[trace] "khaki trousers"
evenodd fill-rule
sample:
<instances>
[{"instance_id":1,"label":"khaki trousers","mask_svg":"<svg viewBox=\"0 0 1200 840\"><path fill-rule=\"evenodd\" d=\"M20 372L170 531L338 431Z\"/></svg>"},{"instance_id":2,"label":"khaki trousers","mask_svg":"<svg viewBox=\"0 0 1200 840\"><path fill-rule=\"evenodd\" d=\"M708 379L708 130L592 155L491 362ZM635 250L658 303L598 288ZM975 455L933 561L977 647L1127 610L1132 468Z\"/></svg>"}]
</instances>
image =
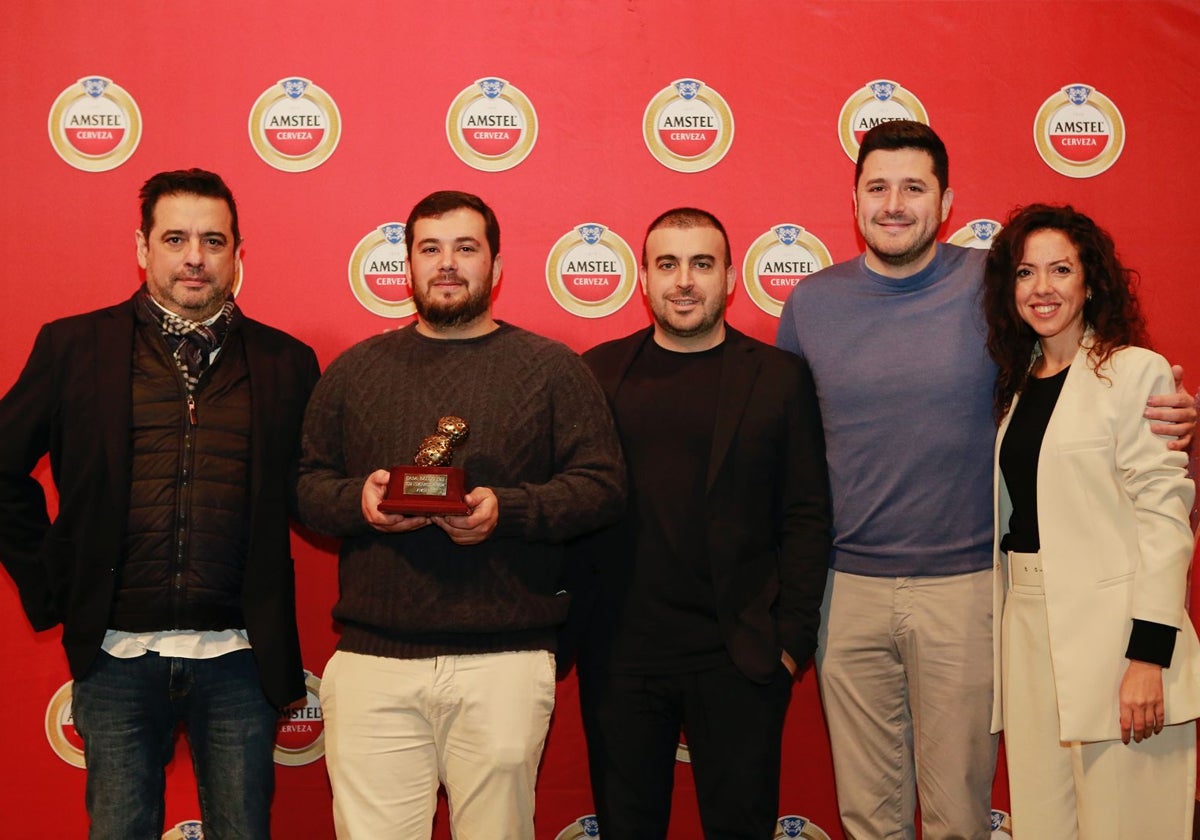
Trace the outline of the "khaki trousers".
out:
<instances>
[{"instance_id":1,"label":"khaki trousers","mask_svg":"<svg viewBox=\"0 0 1200 840\"><path fill-rule=\"evenodd\" d=\"M938 577L876 578L831 571L827 581L817 658L820 691L830 735L840 815L847 840L915 839L914 813L919 794L923 840L988 840L992 781L995 773L997 738L989 734L992 703L992 570Z\"/></svg>"},{"instance_id":2,"label":"khaki trousers","mask_svg":"<svg viewBox=\"0 0 1200 840\"><path fill-rule=\"evenodd\" d=\"M1004 708L1005 738L1014 840L1191 840L1196 784L1196 722L1165 727L1161 733L1139 743L1124 744L1119 740L1084 743L1059 741L1059 723L1044 596L1040 585L1010 585L1002 623L1002 692ZM1096 692L1107 692L1112 689L1097 685Z\"/></svg>"},{"instance_id":3,"label":"khaki trousers","mask_svg":"<svg viewBox=\"0 0 1200 840\"><path fill-rule=\"evenodd\" d=\"M427 840L431 835L438 785L445 785L449 805L451 830L455 840L526 840L533 837L534 785L554 702L554 657L545 650L413 659L383 658L336 651L326 668L320 690L325 726L325 756L334 796L334 821L338 840Z\"/></svg>"}]
</instances>

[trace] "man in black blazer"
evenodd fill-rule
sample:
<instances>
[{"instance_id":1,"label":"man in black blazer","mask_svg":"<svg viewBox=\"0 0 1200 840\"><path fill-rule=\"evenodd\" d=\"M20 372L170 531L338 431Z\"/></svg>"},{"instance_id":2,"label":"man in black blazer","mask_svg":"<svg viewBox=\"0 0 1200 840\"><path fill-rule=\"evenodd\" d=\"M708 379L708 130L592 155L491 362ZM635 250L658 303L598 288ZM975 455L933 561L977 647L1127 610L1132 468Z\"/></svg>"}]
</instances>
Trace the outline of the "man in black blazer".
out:
<instances>
[{"instance_id":1,"label":"man in black blazer","mask_svg":"<svg viewBox=\"0 0 1200 840\"><path fill-rule=\"evenodd\" d=\"M90 838L160 837L164 825L164 768L178 723L186 726L196 767L205 835L210 838L268 838L277 710L306 696L297 634L289 527L303 409L320 371L313 350L288 335L243 316L230 296L242 251L235 204L227 185L216 174L194 169L156 174L141 188L142 224L135 237L145 282L126 303L45 324L17 381L0 401L0 560L17 585L25 612L36 631L63 624L62 639L73 678L73 716L85 745ZM60 505L50 522L43 488L31 474L47 452Z\"/></svg>"},{"instance_id":2,"label":"man in black blazer","mask_svg":"<svg viewBox=\"0 0 1200 840\"><path fill-rule=\"evenodd\" d=\"M736 277L724 228L712 214L688 207L665 212L650 225L643 248L641 282L655 323L651 328L596 347L583 355L606 394L620 434L630 476L630 508L623 522L579 544L573 627L578 627L580 696L597 817L603 835L621 838L665 838L680 728L686 735L706 837L771 838L777 823L782 729L793 680L814 653L830 543L827 481L820 421L811 377L800 359L737 332L723 318Z\"/></svg>"}]
</instances>

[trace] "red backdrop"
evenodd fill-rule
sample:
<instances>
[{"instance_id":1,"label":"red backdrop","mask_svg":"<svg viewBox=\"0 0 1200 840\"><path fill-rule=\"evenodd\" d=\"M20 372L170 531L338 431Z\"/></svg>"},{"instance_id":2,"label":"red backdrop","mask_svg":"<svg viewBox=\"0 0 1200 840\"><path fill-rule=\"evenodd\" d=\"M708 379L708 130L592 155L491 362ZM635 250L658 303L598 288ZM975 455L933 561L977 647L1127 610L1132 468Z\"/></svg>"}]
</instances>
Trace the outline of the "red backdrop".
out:
<instances>
[{"instance_id":1,"label":"red backdrop","mask_svg":"<svg viewBox=\"0 0 1200 840\"><path fill-rule=\"evenodd\" d=\"M1200 12L1189 2L920 2L628 0L624 2L295 2L290 4L114 2L100 6L73 1L53 4L9 3L0 35L0 95L8 128L0 136L5 200L0 203L5 331L0 343L0 392L16 379L40 323L125 298L140 281L133 253L137 187L160 169L200 166L223 173L237 195L246 242L241 307L313 344L323 364L366 335L407 323L372 312L353 294L347 271L359 241L434 189L459 188L479 193L496 209L503 229L505 272L496 303L497 315L582 349L648 323L639 294L603 318L586 318L559 304L546 283L546 261L559 239L586 221L601 223L638 250L645 224L662 209L686 203L709 208L726 222L738 261L755 240L780 223L799 224L841 261L862 249L851 216L852 165L840 142L842 108L875 79L899 83L898 102L918 101L951 150L955 203L945 237L976 219L1003 219L1014 203L1071 200L1111 229L1127 262L1142 271L1142 296L1159 350L1200 379L1200 339L1196 339L1191 216L1200 110L1195 93ZM24 620L12 582L0 575L0 658L7 678L5 726L0 730L0 830L9 836L84 836L83 775L51 747L70 753L63 726L45 724L53 696L69 679L56 631L35 635ZM307 78L336 105L341 136L329 159L305 172L264 162L246 129L256 102L283 78ZM539 133L520 164L490 172L461 160L447 134L446 117L459 94L487 76L508 80L535 110ZM1124 151L1105 171L1072 178L1042 161L1033 131L1042 104L1075 82L1090 86L1120 112L1107 129L1124 131ZM725 156L698 171L676 171L653 157L642 130L647 105L680 78L700 80L724 102ZM140 112L141 136L125 163L57 151L46 128L60 94L87 76L111 79L110 100L123 90ZM781 813L803 815L839 839L826 736L811 670L800 684L788 716ZM573 677L562 685L538 787L538 837L554 838L591 810ZM337 592L333 545L296 535L301 631L307 668L319 677L336 641L328 612ZM323 759L278 768L277 836L333 837ZM182 750L169 771L168 827L199 818L190 769ZM739 284L728 317L738 327L769 342L777 321ZM681 764L672 837L699 836L689 775ZM320 721L298 721L292 744L310 744ZM1007 803L1002 781L995 804Z\"/></svg>"}]
</instances>

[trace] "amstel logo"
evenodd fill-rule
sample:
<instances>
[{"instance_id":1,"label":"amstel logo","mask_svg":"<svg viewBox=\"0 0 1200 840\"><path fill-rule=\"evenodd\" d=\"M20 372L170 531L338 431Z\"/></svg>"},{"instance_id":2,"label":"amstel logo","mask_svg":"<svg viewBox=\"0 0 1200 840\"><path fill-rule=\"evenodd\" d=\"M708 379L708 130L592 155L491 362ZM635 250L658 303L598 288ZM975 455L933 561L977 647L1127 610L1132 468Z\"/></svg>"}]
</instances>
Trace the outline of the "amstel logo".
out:
<instances>
[{"instance_id":1,"label":"amstel logo","mask_svg":"<svg viewBox=\"0 0 1200 840\"><path fill-rule=\"evenodd\" d=\"M604 317L620 309L631 298L637 282L637 262L632 250L622 238L604 225L590 222L578 226L560 238L551 249L546 264L546 279L552 297L565 310L581 317L592 318Z\"/></svg>"},{"instance_id":2,"label":"amstel logo","mask_svg":"<svg viewBox=\"0 0 1200 840\"><path fill-rule=\"evenodd\" d=\"M83 740L75 728L71 712L73 682L67 681L52 696L47 706L44 723L46 736L53 751L65 762L77 768L85 768Z\"/></svg>"},{"instance_id":3,"label":"amstel logo","mask_svg":"<svg viewBox=\"0 0 1200 840\"><path fill-rule=\"evenodd\" d=\"M1125 126L1121 114L1111 101L1092 87L1082 84L1072 84L1055 93L1044 102L1037 113L1034 125L1034 139L1038 152L1047 165L1061 174L1076 178L1087 178L1100 174L1112 166L1121 154L1125 139Z\"/></svg>"},{"instance_id":4,"label":"amstel logo","mask_svg":"<svg viewBox=\"0 0 1200 840\"><path fill-rule=\"evenodd\" d=\"M999 222L989 219L977 219L969 222L949 236L946 241L950 244L985 250L990 250L995 238L1002 230L1002 226Z\"/></svg>"},{"instance_id":5,"label":"amstel logo","mask_svg":"<svg viewBox=\"0 0 1200 840\"><path fill-rule=\"evenodd\" d=\"M202 824L199 820L188 820L178 823L162 835L162 840L203 840L204 836Z\"/></svg>"},{"instance_id":6,"label":"amstel logo","mask_svg":"<svg viewBox=\"0 0 1200 840\"><path fill-rule=\"evenodd\" d=\"M787 840L792 837L801 840L831 840L830 836L816 824L802 816L786 815L779 818L776 831L773 836L774 840ZM600 827L594 815L589 814L578 818L563 829L557 834L555 840L599 840L601 836Z\"/></svg>"},{"instance_id":7,"label":"amstel logo","mask_svg":"<svg viewBox=\"0 0 1200 840\"><path fill-rule=\"evenodd\" d=\"M114 169L130 159L141 139L142 121L137 104L127 92L107 78L93 76L83 78L63 91L52 104L48 120L48 130L51 143L58 155L68 164L84 171L99 172Z\"/></svg>"},{"instance_id":8,"label":"amstel logo","mask_svg":"<svg viewBox=\"0 0 1200 840\"><path fill-rule=\"evenodd\" d=\"M791 815L786 815L779 818L773 840L785 840L789 838L803 838L803 840L831 840L830 835L814 823L803 816Z\"/></svg>"},{"instance_id":9,"label":"amstel logo","mask_svg":"<svg viewBox=\"0 0 1200 840\"><path fill-rule=\"evenodd\" d=\"M466 164L480 170L492 172L510 169L521 163L531 152L537 139L538 121L532 103L521 91L503 79L489 77L477 81L462 91L452 102L446 117L447 138L455 154Z\"/></svg>"},{"instance_id":10,"label":"amstel logo","mask_svg":"<svg viewBox=\"0 0 1200 840\"><path fill-rule=\"evenodd\" d=\"M351 255L348 267L349 282L352 292L361 305L373 313L387 318L401 318L416 314L407 269L407 253L405 241L405 225L397 222L388 222L371 231L359 241Z\"/></svg>"},{"instance_id":11,"label":"amstel logo","mask_svg":"<svg viewBox=\"0 0 1200 840\"><path fill-rule=\"evenodd\" d=\"M303 707L283 711L277 732L274 753L275 764L289 766L299 766L312 763L323 756L323 715L319 697L320 679L305 669L306 685L306 701Z\"/></svg>"},{"instance_id":12,"label":"amstel logo","mask_svg":"<svg viewBox=\"0 0 1200 840\"><path fill-rule=\"evenodd\" d=\"M799 225L788 223L774 226L751 244L744 259L742 272L744 285L757 307L778 318L792 288L807 276L831 265L833 261L827 248L819 239Z\"/></svg>"},{"instance_id":13,"label":"amstel logo","mask_svg":"<svg viewBox=\"0 0 1200 840\"><path fill-rule=\"evenodd\" d=\"M231 296L236 299L242 289L244 277L244 268L242 259L238 259L235 265L234 278L230 293Z\"/></svg>"},{"instance_id":14,"label":"amstel logo","mask_svg":"<svg viewBox=\"0 0 1200 840\"><path fill-rule=\"evenodd\" d=\"M719 93L699 80L682 78L660 91L648 104L643 119L643 138L650 152L664 166L677 171L690 173L710 169L723 158L731 146L734 134L734 120L728 105Z\"/></svg>"},{"instance_id":15,"label":"amstel logo","mask_svg":"<svg viewBox=\"0 0 1200 840\"><path fill-rule=\"evenodd\" d=\"M876 79L854 93L845 102L839 116L839 138L843 148L851 160L856 160L863 135L869 130L882 122L898 120L911 120L928 124L928 117L924 107L915 95L901 87L897 82Z\"/></svg>"},{"instance_id":16,"label":"amstel logo","mask_svg":"<svg viewBox=\"0 0 1200 840\"><path fill-rule=\"evenodd\" d=\"M576 819L557 834L555 840L595 840L600 837L598 822L594 815L590 814Z\"/></svg>"},{"instance_id":17,"label":"amstel logo","mask_svg":"<svg viewBox=\"0 0 1200 840\"><path fill-rule=\"evenodd\" d=\"M990 813L990 819L989 826L991 830L991 840L1009 840L1012 836L1012 820L1009 814L1003 810L993 809Z\"/></svg>"},{"instance_id":18,"label":"amstel logo","mask_svg":"<svg viewBox=\"0 0 1200 840\"><path fill-rule=\"evenodd\" d=\"M252 107L248 123L249 136L255 150L264 162L277 169L289 172L308 171L322 164L332 155L340 140L341 122L337 105L327 93L307 79L294 77L281 80L263 92Z\"/></svg>"}]
</instances>

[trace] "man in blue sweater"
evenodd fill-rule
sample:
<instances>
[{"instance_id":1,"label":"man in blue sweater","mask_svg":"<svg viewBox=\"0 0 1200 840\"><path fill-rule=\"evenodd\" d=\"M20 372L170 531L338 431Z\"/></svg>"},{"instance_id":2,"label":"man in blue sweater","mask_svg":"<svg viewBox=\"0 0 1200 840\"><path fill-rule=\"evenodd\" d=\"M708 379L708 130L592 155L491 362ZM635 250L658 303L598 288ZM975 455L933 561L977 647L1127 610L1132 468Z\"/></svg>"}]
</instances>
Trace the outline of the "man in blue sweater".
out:
<instances>
[{"instance_id":1,"label":"man in blue sweater","mask_svg":"<svg viewBox=\"0 0 1200 840\"><path fill-rule=\"evenodd\" d=\"M938 243L936 237L952 206L947 151L935 132L919 122L898 121L879 125L864 136L856 165L855 212L867 251L808 278L792 291L781 316L776 345L804 357L813 372L824 426L833 506L834 536L817 653L818 676L830 734L841 817L847 838L914 838L918 791L924 840L987 839L997 739L989 733L992 704L992 441L996 430L990 409L995 369L984 348L986 334L979 297L986 252ZM1171 423L1156 431L1190 435L1191 398L1182 392L1154 399L1146 416Z\"/></svg>"}]
</instances>

